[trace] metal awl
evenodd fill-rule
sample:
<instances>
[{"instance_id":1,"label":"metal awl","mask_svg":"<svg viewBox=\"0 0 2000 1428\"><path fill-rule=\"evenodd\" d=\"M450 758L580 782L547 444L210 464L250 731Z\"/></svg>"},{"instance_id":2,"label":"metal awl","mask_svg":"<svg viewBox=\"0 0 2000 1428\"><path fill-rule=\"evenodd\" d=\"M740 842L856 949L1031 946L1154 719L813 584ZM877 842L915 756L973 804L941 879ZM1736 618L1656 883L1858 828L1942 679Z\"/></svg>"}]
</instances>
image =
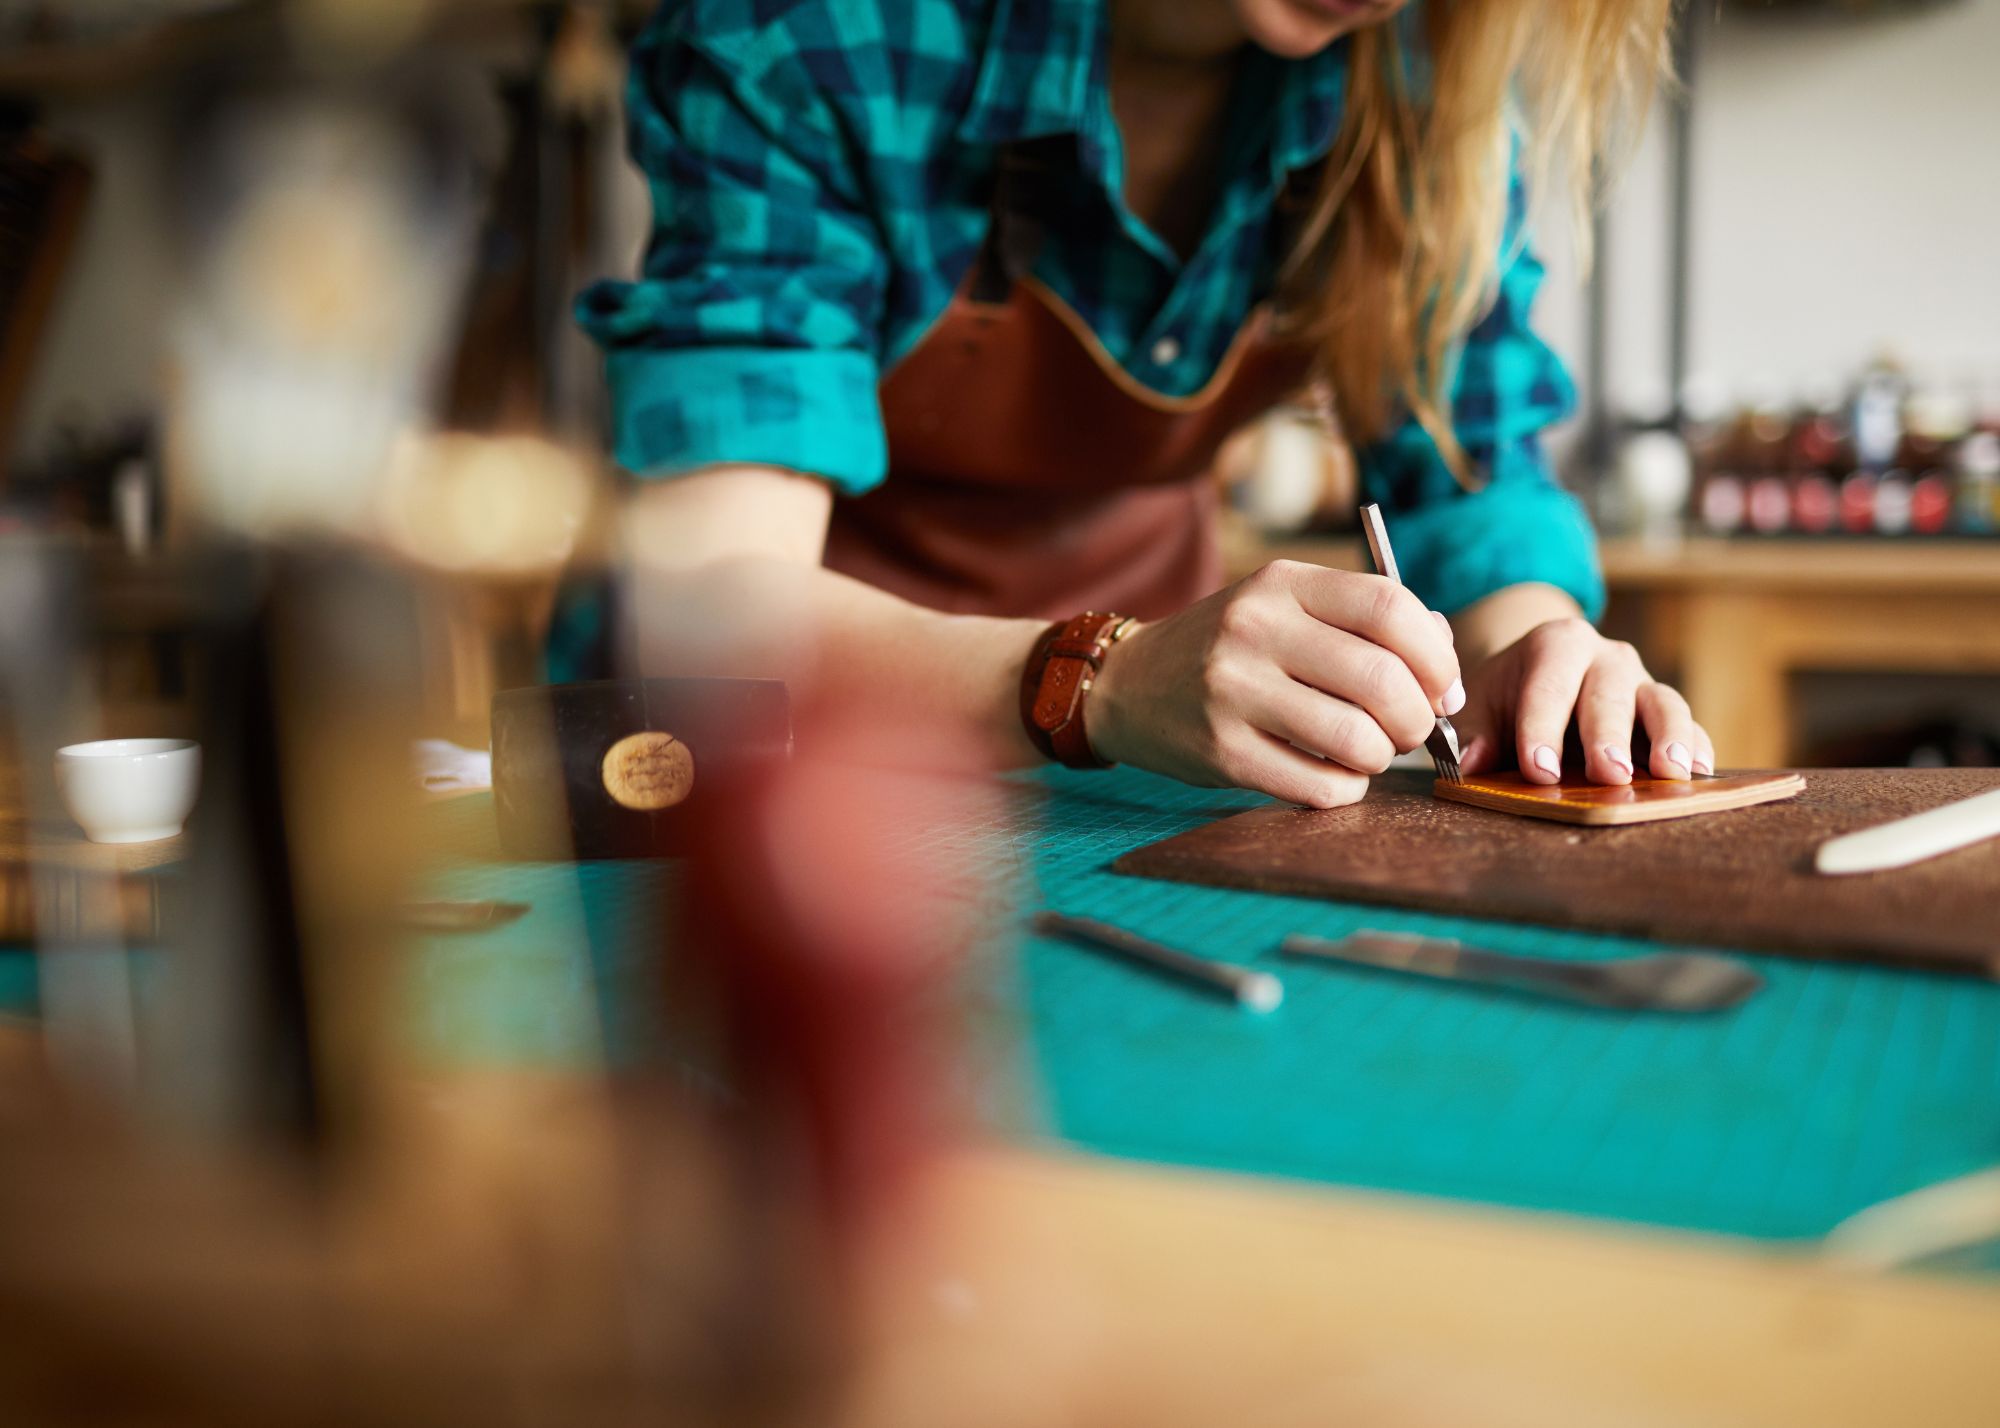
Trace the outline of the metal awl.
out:
<instances>
[{"instance_id":1,"label":"metal awl","mask_svg":"<svg viewBox=\"0 0 2000 1428\"><path fill-rule=\"evenodd\" d=\"M1661 953L1601 962L1581 962L1516 955L1481 949L1452 940L1364 929L1336 942L1298 934L1285 938L1281 951L1286 957L1323 959L1430 978L1499 988L1612 1010L1694 1013L1723 1010L1741 1003L1763 986L1762 977L1734 960L1702 953Z\"/></svg>"},{"instance_id":2,"label":"metal awl","mask_svg":"<svg viewBox=\"0 0 2000 1428\"><path fill-rule=\"evenodd\" d=\"M1361 509L1362 523L1373 561L1379 574L1396 584L1401 585L1400 575L1379 506L1371 503ZM1440 715L1424 746L1432 757L1439 777L1452 783L1461 782L1460 748L1457 736L1448 718Z\"/></svg>"}]
</instances>

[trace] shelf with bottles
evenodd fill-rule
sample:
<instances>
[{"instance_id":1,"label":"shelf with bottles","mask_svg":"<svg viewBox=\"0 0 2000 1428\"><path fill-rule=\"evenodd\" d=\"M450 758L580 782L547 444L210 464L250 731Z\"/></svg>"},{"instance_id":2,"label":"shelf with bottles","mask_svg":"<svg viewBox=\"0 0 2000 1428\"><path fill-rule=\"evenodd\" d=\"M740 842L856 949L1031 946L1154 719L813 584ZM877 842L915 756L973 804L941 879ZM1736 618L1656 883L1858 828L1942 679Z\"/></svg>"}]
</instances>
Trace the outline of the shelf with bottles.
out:
<instances>
[{"instance_id":1,"label":"shelf with bottles","mask_svg":"<svg viewBox=\"0 0 2000 1428\"><path fill-rule=\"evenodd\" d=\"M1878 360L1847 385L1827 383L1792 402L1765 395L1733 403L1699 386L1685 394L1680 428L1640 432L1626 441L1602 503L1609 527L1659 535L1693 534L1734 539L1985 539L2000 535L2000 382L1917 382L1890 361Z\"/></svg>"},{"instance_id":2,"label":"shelf with bottles","mask_svg":"<svg viewBox=\"0 0 2000 1428\"><path fill-rule=\"evenodd\" d=\"M1844 392L1817 392L1790 410L1767 402L1746 406L1720 422L1695 409L1683 431L1695 475L1694 523L1708 534L1762 536L1985 537L2000 531L2000 398L1959 385L1917 383L1890 361L1878 360Z\"/></svg>"}]
</instances>

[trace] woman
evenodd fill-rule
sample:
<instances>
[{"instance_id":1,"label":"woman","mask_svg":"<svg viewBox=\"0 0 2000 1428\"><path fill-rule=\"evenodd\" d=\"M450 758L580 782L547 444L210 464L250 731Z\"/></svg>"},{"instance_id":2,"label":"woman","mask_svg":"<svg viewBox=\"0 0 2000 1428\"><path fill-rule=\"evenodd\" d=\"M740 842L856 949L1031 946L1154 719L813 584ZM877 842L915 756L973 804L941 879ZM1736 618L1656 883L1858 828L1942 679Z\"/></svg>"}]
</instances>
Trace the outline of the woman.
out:
<instances>
[{"instance_id":1,"label":"woman","mask_svg":"<svg viewBox=\"0 0 2000 1428\"><path fill-rule=\"evenodd\" d=\"M1606 785L1630 781L1638 737L1658 778L1712 772L1713 748L1681 698L1590 625L1603 597L1587 520L1547 476L1536 434L1573 404L1567 376L1525 323L1542 270L1525 249L1521 172L1555 158L1587 174L1603 133L1641 108L1662 56L1669 0L1429 0L1401 15L1403 0L690 0L665 6L635 51L633 152L652 181L657 221L641 278L586 293L580 316L608 352L619 462L642 479L627 515L633 614L648 664L692 672L785 675L803 690L973 738L994 763L1134 764L1198 784L1242 786L1315 807L1347 803L1445 712L1461 730L1469 773L1516 764L1530 780L1556 782L1573 720L1584 773ZM1389 521L1408 585L1282 561L1221 590L1206 469L1229 430L1308 386L1326 394Z\"/></svg>"}]
</instances>

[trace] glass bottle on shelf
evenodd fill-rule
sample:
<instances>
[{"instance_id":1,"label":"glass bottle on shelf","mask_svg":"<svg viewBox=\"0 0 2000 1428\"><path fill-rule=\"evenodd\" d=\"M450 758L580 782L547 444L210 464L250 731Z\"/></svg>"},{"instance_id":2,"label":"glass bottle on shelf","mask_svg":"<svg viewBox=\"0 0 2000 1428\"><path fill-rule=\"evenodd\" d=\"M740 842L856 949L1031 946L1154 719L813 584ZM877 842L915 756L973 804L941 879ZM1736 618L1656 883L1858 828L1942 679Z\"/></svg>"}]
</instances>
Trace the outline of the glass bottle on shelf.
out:
<instances>
[{"instance_id":1,"label":"glass bottle on shelf","mask_svg":"<svg viewBox=\"0 0 2000 1428\"><path fill-rule=\"evenodd\" d=\"M1879 473L1894 466L1902 440L1902 412L1907 385L1900 368L1884 357L1869 365L1857 386L1852 407L1852 438L1857 468Z\"/></svg>"},{"instance_id":2,"label":"glass bottle on shelf","mask_svg":"<svg viewBox=\"0 0 2000 1428\"><path fill-rule=\"evenodd\" d=\"M1688 450L1695 489L1695 505L1700 527L1705 534L1725 536L1737 533L1745 521L1746 505L1743 481L1735 465L1735 424L1732 420L1726 394L1719 382L1704 376L1694 376L1685 383L1681 392L1682 438Z\"/></svg>"},{"instance_id":3,"label":"glass bottle on shelf","mask_svg":"<svg viewBox=\"0 0 2000 1428\"><path fill-rule=\"evenodd\" d=\"M1963 534L1990 535L2000 528L2000 433L1981 429L1967 437L1958 450L1956 459L1957 475L1956 526Z\"/></svg>"}]
</instances>

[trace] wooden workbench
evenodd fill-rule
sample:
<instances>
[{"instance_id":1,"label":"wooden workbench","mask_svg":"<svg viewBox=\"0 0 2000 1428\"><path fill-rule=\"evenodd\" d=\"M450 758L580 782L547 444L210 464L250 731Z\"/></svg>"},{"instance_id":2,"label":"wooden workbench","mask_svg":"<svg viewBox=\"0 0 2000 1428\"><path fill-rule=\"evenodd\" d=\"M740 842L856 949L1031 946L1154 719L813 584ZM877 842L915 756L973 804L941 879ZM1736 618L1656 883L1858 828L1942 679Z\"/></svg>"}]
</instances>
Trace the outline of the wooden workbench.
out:
<instances>
[{"instance_id":1,"label":"wooden workbench","mask_svg":"<svg viewBox=\"0 0 2000 1428\"><path fill-rule=\"evenodd\" d=\"M2000 674L2000 541L1890 540L1692 540L1665 546L1618 538L1604 543L1603 558L1611 602L1606 628L1638 644L1657 676L1674 679L1714 739L1720 760L1732 767L1781 767L1799 758L1793 677L1803 672ZM1230 566L1241 573L1277 557L1347 568L1366 569L1365 553L1356 538L1334 537L1231 543Z\"/></svg>"}]
</instances>

